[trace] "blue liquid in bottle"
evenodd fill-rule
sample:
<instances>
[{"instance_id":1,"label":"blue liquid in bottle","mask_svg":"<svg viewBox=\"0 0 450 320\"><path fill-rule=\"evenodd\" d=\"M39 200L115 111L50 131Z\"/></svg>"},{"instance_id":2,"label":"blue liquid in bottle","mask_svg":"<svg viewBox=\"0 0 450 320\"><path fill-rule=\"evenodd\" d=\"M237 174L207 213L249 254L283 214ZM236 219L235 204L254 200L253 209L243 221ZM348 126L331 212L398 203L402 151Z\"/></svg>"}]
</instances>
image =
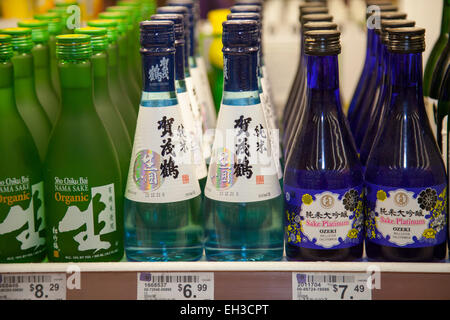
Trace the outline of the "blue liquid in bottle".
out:
<instances>
[{"instance_id":1,"label":"blue liquid in bottle","mask_svg":"<svg viewBox=\"0 0 450 320\"><path fill-rule=\"evenodd\" d=\"M380 86L380 92L375 102L373 112L363 140L360 147L360 160L363 166L365 165L379 129L387 111L389 102L388 98L390 97L389 88L390 90L389 81L389 75L390 71L389 60L389 53L387 49L387 32L386 28L414 27L416 22L408 20L382 20L381 41L382 53L381 58L382 78Z\"/></svg>"},{"instance_id":2,"label":"blue liquid in bottle","mask_svg":"<svg viewBox=\"0 0 450 320\"><path fill-rule=\"evenodd\" d=\"M223 42L224 46L224 94L218 120L218 124L205 192L206 234L205 252L208 260L223 261L248 261L281 260L283 253L283 228L281 191L273 159L270 153L270 143L265 132L267 126L262 109L258 87L258 25L256 21L243 20L224 22ZM270 163L259 162L260 156L264 157Z\"/></svg>"},{"instance_id":3,"label":"blue liquid in bottle","mask_svg":"<svg viewBox=\"0 0 450 320\"><path fill-rule=\"evenodd\" d=\"M307 66L307 102L302 127L293 145L294 148L286 164L284 183L286 222L286 254L288 260L355 260L362 257L364 227L363 174L354 143L346 118L342 111L339 87L338 62L340 32L332 30L307 31L305 46Z\"/></svg>"},{"instance_id":4,"label":"blue liquid in bottle","mask_svg":"<svg viewBox=\"0 0 450 320\"><path fill-rule=\"evenodd\" d=\"M389 30L388 49L390 53L390 95L388 112L384 120L367 161L365 176L367 191L366 242L367 257L372 260L411 262L439 260L444 259L446 251L447 225L447 183L445 168L430 126L425 109L422 84L422 53L425 47L424 36L425 30L420 28L399 28Z\"/></svg>"},{"instance_id":5,"label":"blue liquid in bottle","mask_svg":"<svg viewBox=\"0 0 450 320\"><path fill-rule=\"evenodd\" d=\"M195 165L179 161L183 155L183 122L175 88L175 72L174 23L170 21L146 21L141 23L141 39L144 73L144 87L138 119L125 199L125 241L126 253L129 260L138 261L186 261L201 259L203 252L203 216L201 204L201 192L195 172Z\"/></svg>"}]
</instances>

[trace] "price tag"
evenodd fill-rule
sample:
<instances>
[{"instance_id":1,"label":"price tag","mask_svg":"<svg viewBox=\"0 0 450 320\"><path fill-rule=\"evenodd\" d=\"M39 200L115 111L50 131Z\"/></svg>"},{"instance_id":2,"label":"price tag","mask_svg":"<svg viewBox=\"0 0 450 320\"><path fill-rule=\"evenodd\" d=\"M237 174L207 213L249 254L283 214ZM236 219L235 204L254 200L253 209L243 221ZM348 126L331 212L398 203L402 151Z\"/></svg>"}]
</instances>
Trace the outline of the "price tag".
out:
<instances>
[{"instance_id":1,"label":"price tag","mask_svg":"<svg viewBox=\"0 0 450 320\"><path fill-rule=\"evenodd\" d=\"M372 292L367 286L368 275L361 273L300 273L292 272L292 280L293 300L372 300Z\"/></svg>"},{"instance_id":2,"label":"price tag","mask_svg":"<svg viewBox=\"0 0 450 320\"><path fill-rule=\"evenodd\" d=\"M138 273L137 298L139 300L214 300L214 273L209 272L191 273L144 273Z\"/></svg>"},{"instance_id":3,"label":"price tag","mask_svg":"<svg viewBox=\"0 0 450 320\"><path fill-rule=\"evenodd\" d=\"M66 273L44 274L39 274L32 273L28 274L0 274L0 300L66 300Z\"/></svg>"}]
</instances>

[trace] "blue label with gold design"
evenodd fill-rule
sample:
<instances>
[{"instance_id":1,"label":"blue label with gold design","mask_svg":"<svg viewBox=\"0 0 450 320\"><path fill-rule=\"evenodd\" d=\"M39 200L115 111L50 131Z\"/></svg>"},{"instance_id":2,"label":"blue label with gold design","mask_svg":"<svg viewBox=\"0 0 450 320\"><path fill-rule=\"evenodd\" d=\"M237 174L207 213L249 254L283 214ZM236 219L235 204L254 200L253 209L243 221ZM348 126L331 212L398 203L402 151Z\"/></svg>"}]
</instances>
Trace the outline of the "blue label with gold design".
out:
<instances>
[{"instance_id":1,"label":"blue label with gold design","mask_svg":"<svg viewBox=\"0 0 450 320\"><path fill-rule=\"evenodd\" d=\"M366 183L367 187L367 205L366 238L370 241L380 245L392 247L407 248L414 248L434 246L442 243L446 240L447 234L447 184L421 188L408 188L388 187Z\"/></svg>"},{"instance_id":2,"label":"blue label with gold design","mask_svg":"<svg viewBox=\"0 0 450 320\"><path fill-rule=\"evenodd\" d=\"M333 190L307 190L284 185L285 197L286 229L286 241L291 244L310 249L339 249L346 248L358 245L363 241L364 229L364 194L362 185L347 189Z\"/></svg>"}]
</instances>

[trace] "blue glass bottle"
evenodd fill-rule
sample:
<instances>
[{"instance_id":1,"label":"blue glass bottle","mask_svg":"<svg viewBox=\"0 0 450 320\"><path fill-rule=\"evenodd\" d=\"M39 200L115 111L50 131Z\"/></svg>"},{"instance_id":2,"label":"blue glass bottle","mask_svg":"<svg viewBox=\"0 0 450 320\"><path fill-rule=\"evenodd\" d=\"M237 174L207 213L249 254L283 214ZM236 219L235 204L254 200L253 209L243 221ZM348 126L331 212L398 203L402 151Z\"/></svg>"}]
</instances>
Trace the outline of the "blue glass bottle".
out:
<instances>
[{"instance_id":1,"label":"blue glass bottle","mask_svg":"<svg viewBox=\"0 0 450 320\"><path fill-rule=\"evenodd\" d=\"M376 67L376 33L374 28L367 28L367 37L366 56L362 72L350 104L347 115L353 134L355 133L357 123L358 123L361 110L365 97L371 90L374 75L374 71ZM381 12L388 12L397 11L397 7L393 6L378 6ZM366 16L367 20L371 17L372 13L367 13ZM356 125L351 126L355 121ZM369 2L368 7L371 5Z\"/></svg>"},{"instance_id":2,"label":"blue glass bottle","mask_svg":"<svg viewBox=\"0 0 450 320\"><path fill-rule=\"evenodd\" d=\"M374 73L371 78L371 83L370 90L365 95L360 110L359 114L355 115L355 121L349 123L353 131L356 145L358 152L360 152L361 144L367 130L367 125L373 117L376 103L380 95L383 75L383 49L380 34L381 22L380 25L375 27L374 43L375 47L374 49L375 53L375 66ZM397 12L380 12L380 20L406 19L406 14Z\"/></svg>"},{"instance_id":3,"label":"blue glass bottle","mask_svg":"<svg viewBox=\"0 0 450 320\"><path fill-rule=\"evenodd\" d=\"M285 150L285 155L286 159L287 159L292 149L292 146L301 128L302 119L305 112L306 98L306 80L302 80L303 83L302 96L299 102L299 106L297 106L298 112L292 116L295 119L291 125L288 132L288 136L286 138ZM319 30L337 30L337 24L332 22L309 22L304 24L302 29L303 33L308 31ZM302 71L305 75L304 77L306 78L306 62L304 62L305 70ZM305 60L305 56L306 55L302 54L303 60Z\"/></svg>"},{"instance_id":4,"label":"blue glass bottle","mask_svg":"<svg viewBox=\"0 0 450 320\"><path fill-rule=\"evenodd\" d=\"M364 137L361 144L360 151L360 161L364 167L375 139L388 108L389 99L389 75L390 71L389 60L389 53L387 49L387 45L388 37L387 28L414 27L416 22L409 20L381 20L381 46L382 54L381 58L382 78L380 86L380 92L377 99L374 104L373 114L370 120Z\"/></svg>"},{"instance_id":5,"label":"blue glass bottle","mask_svg":"<svg viewBox=\"0 0 450 320\"><path fill-rule=\"evenodd\" d=\"M300 131L292 152L286 164L284 180L286 239L286 255L288 260L355 260L362 257L364 228L363 175L353 139L341 107L338 67L338 55L340 51L340 32L333 30L318 30L305 33L305 51L307 66L307 100L302 129Z\"/></svg>"},{"instance_id":6,"label":"blue glass bottle","mask_svg":"<svg viewBox=\"0 0 450 320\"><path fill-rule=\"evenodd\" d=\"M153 261L196 260L201 258L203 251L203 219L201 207L201 195L194 164L182 161L186 155L186 133L177 97L175 83L175 40L174 25L173 21L145 21L140 23L141 33L141 51L144 69L143 74L144 89L140 107L125 197L125 248L128 259L136 261Z\"/></svg>"},{"instance_id":7,"label":"blue glass bottle","mask_svg":"<svg viewBox=\"0 0 450 320\"><path fill-rule=\"evenodd\" d=\"M281 191L267 133L267 126L261 104L258 88L258 22L249 20L236 20L223 22L224 84L224 92L219 115L212 155L205 192L206 235L205 252L208 260L223 261L249 261L280 260L283 255L283 232Z\"/></svg>"},{"instance_id":8,"label":"blue glass bottle","mask_svg":"<svg viewBox=\"0 0 450 320\"><path fill-rule=\"evenodd\" d=\"M284 137L291 135L287 128L290 122L294 121L291 117L292 113L295 116L298 106L296 103L298 103L299 97L304 97L306 66L305 67L303 48L304 39L303 34L303 25L309 22L326 21L332 21L332 19L326 18L324 20L319 17L328 17L328 9L325 7L308 7L300 6L299 20L300 24L300 57L296 76L294 82L295 87L293 87L294 92L292 92L288 99L287 103L283 112L283 119L282 124L283 134L282 141L286 151L286 145L285 145L287 138Z\"/></svg>"},{"instance_id":9,"label":"blue glass bottle","mask_svg":"<svg viewBox=\"0 0 450 320\"><path fill-rule=\"evenodd\" d=\"M390 53L390 87L389 110L381 127L367 161L365 176L367 192L366 251L369 259L387 261L428 261L444 259L446 251L447 225L447 182L444 165L431 129L425 110L422 83L423 79L422 62L422 53L425 49L424 28L399 28L388 30L389 36L388 49Z\"/></svg>"}]
</instances>

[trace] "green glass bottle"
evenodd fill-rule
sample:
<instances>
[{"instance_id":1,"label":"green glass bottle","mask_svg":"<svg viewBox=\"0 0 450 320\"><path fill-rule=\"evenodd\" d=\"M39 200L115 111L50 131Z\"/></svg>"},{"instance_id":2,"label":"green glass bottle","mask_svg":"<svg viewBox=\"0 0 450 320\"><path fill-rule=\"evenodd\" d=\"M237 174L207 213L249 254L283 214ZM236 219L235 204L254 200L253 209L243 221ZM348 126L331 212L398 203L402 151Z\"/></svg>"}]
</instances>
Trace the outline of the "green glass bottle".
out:
<instances>
[{"instance_id":1,"label":"green glass bottle","mask_svg":"<svg viewBox=\"0 0 450 320\"><path fill-rule=\"evenodd\" d=\"M151 16L152 15L156 13L156 11L157 5L155 0L140 0L140 1L142 4L141 9L142 7L142 14L143 20L148 20Z\"/></svg>"},{"instance_id":2,"label":"green glass bottle","mask_svg":"<svg viewBox=\"0 0 450 320\"><path fill-rule=\"evenodd\" d=\"M34 68L33 57L31 53L33 46L31 35L31 29L27 28L8 28L0 30L1 34L8 34L12 36L12 43L14 54L11 60L14 67L15 91L16 101L17 107L19 112L26 124L32 135L42 161L44 159L52 127L49 119L38 99L36 93L34 74Z\"/></svg>"},{"instance_id":3,"label":"green glass bottle","mask_svg":"<svg viewBox=\"0 0 450 320\"><path fill-rule=\"evenodd\" d=\"M78 34L57 36L57 53L62 92L62 109L61 114L52 133L44 166L44 177L46 192L46 218L48 229L47 238L48 257L50 261L63 262L119 261L123 255L123 197L119 163L113 144L105 128L96 111L93 99L92 66L90 59L92 55L90 36Z\"/></svg>"},{"instance_id":4,"label":"green glass bottle","mask_svg":"<svg viewBox=\"0 0 450 320\"><path fill-rule=\"evenodd\" d=\"M49 11L47 12L59 14L62 31L61 34L68 34L72 32L68 27L68 20L69 16L67 12L66 13L66 8L62 7L54 7L56 8L49 9Z\"/></svg>"},{"instance_id":5,"label":"green glass bottle","mask_svg":"<svg viewBox=\"0 0 450 320\"><path fill-rule=\"evenodd\" d=\"M129 161L131 154L131 140L128 134L126 126L121 117L117 107L110 97L108 79L108 58L106 50L108 46L107 30L105 28L89 27L75 29L75 34L86 34L91 36L91 40L93 53L91 60L93 72L94 102L97 112L113 142L118 158L121 171L122 182L124 182L128 173Z\"/></svg>"},{"instance_id":6,"label":"green glass bottle","mask_svg":"<svg viewBox=\"0 0 450 320\"><path fill-rule=\"evenodd\" d=\"M50 71L52 87L54 91L57 96L59 103L61 99L61 94L59 85L59 81L57 68L56 49L56 36L62 33L62 28L61 19L58 13L53 12L47 12L49 13L37 14L33 17L37 20L47 21L48 23L49 39L48 43L50 55Z\"/></svg>"},{"instance_id":7,"label":"green glass bottle","mask_svg":"<svg viewBox=\"0 0 450 320\"><path fill-rule=\"evenodd\" d=\"M439 59L445 48L449 37L450 27L450 0L443 0L443 10L442 17L440 34L438 39L434 45L427 61L424 76L423 88L424 92L427 115L428 115L433 132L437 139L437 96L430 96L432 89L432 79ZM432 91L439 92L439 88Z\"/></svg>"},{"instance_id":8,"label":"green glass bottle","mask_svg":"<svg viewBox=\"0 0 450 320\"><path fill-rule=\"evenodd\" d=\"M34 44L32 51L34 62L34 73L35 77L36 93L39 101L43 107L47 115L51 122L52 126L55 124L60 111L60 103L51 83L50 62L50 51L48 43L49 39L48 22L37 20L27 20L18 22L18 26L32 29L32 40Z\"/></svg>"},{"instance_id":9,"label":"green glass bottle","mask_svg":"<svg viewBox=\"0 0 450 320\"><path fill-rule=\"evenodd\" d=\"M136 0L132 0L124 1L117 1L117 6L122 7L131 7L133 15L133 25L132 44L131 42L132 47L135 57L132 62L133 62L133 66L135 70L135 74L137 75L138 84L140 89L142 90L142 86L141 75L142 66L140 54L139 39L139 22L143 20L141 14L141 5L140 1Z\"/></svg>"},{"instance_id":10,"label":"green glass bottle","mask_svg":"<svg viewBox=\"0 0 450 320\"><path fill-rule=\"evenodd\" d=\"M116 12L125 13L127 17L128 30L126 34L128 55L127 57L128 63L128 67L129 77L131 81L132 91L139 97L141 90L141 84L142 80L140 75L141 71L136 68L140 66L136 61L137 57L139 53L137 38L136 29L136 23L134 19L133 7L129 6L111 6L107 8L107 11L112 12ZM137 106L135 110L138 110Z\"/></svg>"},{"instance_id":11,"label":"green glass bottle","mask_svg":"<svg viewBox=\"0 0 450 320\"><path fill-rule=\"evenodd\" d=\"M43 174L38 152L28 128L18 112L15 100L14 85L14 74L12 61L13 53L10 35L0 35L0 151L8 157L1 157L0 175L0 263L37 262L42 261L45 256L45 229L43 191Z\"/></svg>"},{"instance_id":12,"label":"green glass bottle","mask_svg":"<svg viewBox=\"0 0 450 320\"><path fill-rule=\"evenodd\" d=\"M97 19L99 20L92 20L87 22L88 26L93 27L107 28L107 32L109 43L107 50L108 60L108 77L110 96L115 103L126 126L131 141L133 138L137 120L137 115L133 105L127 94L126 90L121 84L119 77L119 54L117 42L118 36L118 20Z\"/></svg>"},{"instance_id":13,"label":"green glass bottle","mask_svg":"<svg viewBox=\"0 0 450 320\"><path fill-rule=\"evenodd\" d=\"M128 24L126 21L127 17L125 13L119 12L104 12L99 14L99 19L115 19L120 21L118 28L119 32L119 36L117 41L119 52L119 77L122 85L125 89L137 115L139 106L140 98L140 94L136 93L137 88L134 84L132 68L131 69L129 60L128 39Z\"/></svg>"}]
</instances>

